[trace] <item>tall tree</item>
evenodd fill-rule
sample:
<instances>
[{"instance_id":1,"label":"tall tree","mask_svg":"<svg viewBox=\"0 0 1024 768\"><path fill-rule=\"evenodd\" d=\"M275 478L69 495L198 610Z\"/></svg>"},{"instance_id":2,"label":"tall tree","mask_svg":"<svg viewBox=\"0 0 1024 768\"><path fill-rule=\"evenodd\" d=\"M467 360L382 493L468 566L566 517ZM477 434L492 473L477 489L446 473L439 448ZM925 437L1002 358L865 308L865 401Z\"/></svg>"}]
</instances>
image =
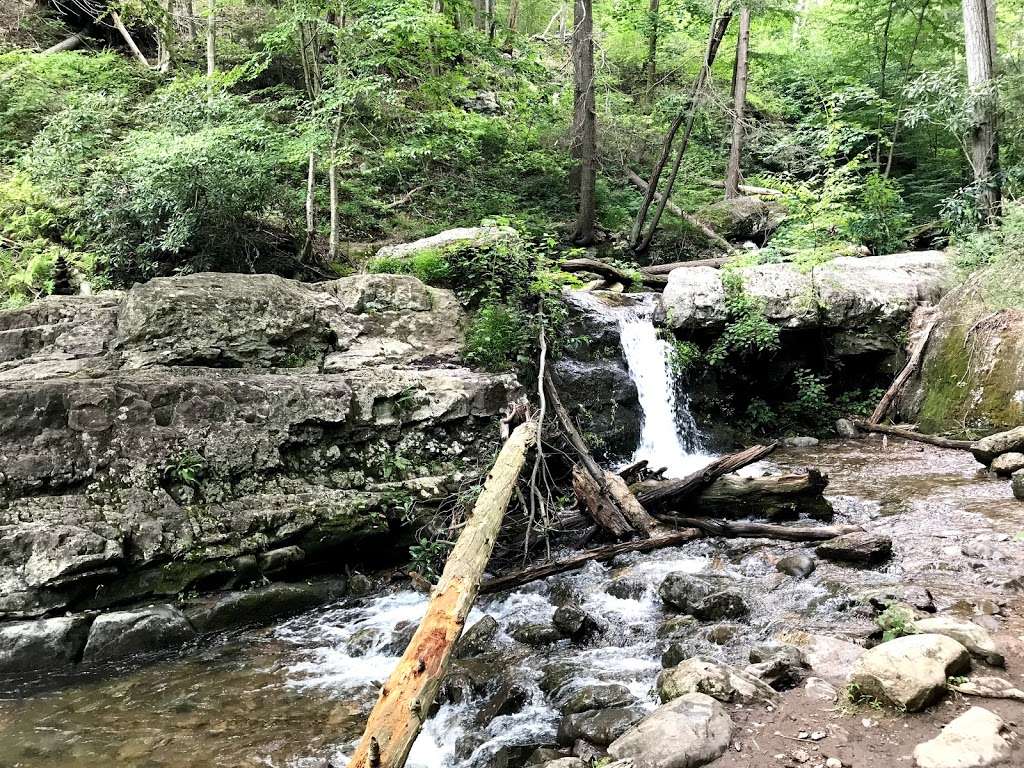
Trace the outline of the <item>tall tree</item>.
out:
<instances>
[{"instance_id":1,"label":"tall tree","mask_svg":"<svg viewBox=\"0 0 1024 768\"><path fill-rule=\"evenodd\" d=\"M660 0L650 0L648 15L648 52L645 67L646 88L644 96L647 105L653 104L653 96L656 83L657 67L657 52L660 15Z\"/></svg>"},{"instance_id":2,"label":"tall tree","mask_svg":"<svg viewBox=\"0 0 1024 768\"><path fill-rule=\"evenodd\" d=\"M750 8L745 6L740 9L739 25L733 83L733 121L730 153L725 182L725 198L738 197L741 178L741 158L744 129L743 125L744 119L748 73L748 58L750 27Z\"/></svg>"},{"instance_id":3,"label":"tall tree","mask_svg":"<svg viewBox=\"0 0 1024 768\"><path fill-rule=\"evenodd\" d=\"M575 0L574 25L572 41L572 57L574 69L574 110L572 140L573 153L578 163L578 214L573 241L584 246L594 241L596 212L596 111L592 0Z\"/></svg>"},{"instance_id":4,"label":"tall tree","mask_svg":"<svg viewBox=\"0 0 1024 768\"><path fill-rule=\"evenodd\" d=\"M212 76L216 71L216 0L208 0L207 11L206 50L206 54L207 76Z\"/></svg>"},{"instance_id":5,"label":"tall tree","mask_svg":"<svg viewBox=\"0 0 1024 768\"><path fill-rule=\"evenodd\" d=\"M972 120L969 139L970 159L976 187L976 200L980 214L986 222L993 222L999 217L1001 196L998 159L997 98L995 75L996 62L995 19L995 0L962 0L968 83L972 108Z\"/></svg>"}]
</instances>

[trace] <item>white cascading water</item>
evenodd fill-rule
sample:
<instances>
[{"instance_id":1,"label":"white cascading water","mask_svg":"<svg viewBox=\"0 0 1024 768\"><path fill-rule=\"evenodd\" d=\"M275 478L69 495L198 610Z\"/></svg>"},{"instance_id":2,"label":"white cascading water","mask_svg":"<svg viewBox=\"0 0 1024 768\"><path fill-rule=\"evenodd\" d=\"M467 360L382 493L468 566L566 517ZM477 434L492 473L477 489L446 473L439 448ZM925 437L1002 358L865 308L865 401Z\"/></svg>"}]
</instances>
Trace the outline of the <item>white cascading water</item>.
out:
<instances>
[{"instance_id":1,"label":"white cascading water","mask_svg":"<svg viewBox=\"0 0 1024 768\"><path fill-rule=\"evenodd\" d=\"M648 460L652 468L667 467L666 476L681 477L707 464L711 457L701 450L700 435L686 402L678 402L670 362L670 345L659 337L651 316L654 312L649 305L638 310L626 310L619 317L621 346L631 377L637 388L639 402L643 415L640 440L632 461Z\"/></svg>"}]
</instances>

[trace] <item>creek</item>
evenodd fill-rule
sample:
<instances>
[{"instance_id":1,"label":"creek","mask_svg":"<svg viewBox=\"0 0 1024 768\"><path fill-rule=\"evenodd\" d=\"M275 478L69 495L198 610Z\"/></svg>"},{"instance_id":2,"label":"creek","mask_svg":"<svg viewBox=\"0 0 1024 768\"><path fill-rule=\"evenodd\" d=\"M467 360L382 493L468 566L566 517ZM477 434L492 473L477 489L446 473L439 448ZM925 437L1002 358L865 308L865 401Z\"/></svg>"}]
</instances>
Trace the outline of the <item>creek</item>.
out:
<instances>
[{"instance_id":1,"label":"creek","mask_svg":"<svg viewBox=\"0 0 1024 768\"><path fill-rule=\"evenodd\" d=\"M775 562L785 554L814 552L810 546L762 540L704 540L647 554L626 556L478 600L467 626L490 614L500 626L492 652L454 664L477 691L447 698L424 728L408 763L411 768L512 766L537 745L554 743L559 716L551 691L557 682L572 687L611 682L623 684L645 710L655 707L654 681L666 643L657 628L668 616L656 592L663 578L672 571L719 576L743 592L751 613L744 620L696 625L687 644L691 654L742 663L751 645L793 628L861 641L875 630L859 595L900 585L928 587L937 602L948 606L1014 575L998 548L1022 527L1022 513L1004 483L980 473L970 454L865 438L779 452L747 472L794 470L819 466L832 478L827 492L839 522L863 524L894 538L897 555L885 566L861 571L821 561L810 578L796 581L777 572ZM381 683L398 659L404 640L425 609L427 595L406 587L379 583L364 597L350 597L264 629L229 633L151 665L112 669L60 686L9 689L0 701L0 767L49 768L111 764L140 767L229 766L312 768L343 765ZM658 337L646 306L621 311L622 345L644 408L644 425L637 455L678 475L707 461L683 399L673 391L667 347ZM549 625L557 605L578 605L597 619L601 628L585 644L566 640L534 645L512 639L522 625ZM512 684L522 691L518 701L500 708L497 717L481 716L494 691ZM979 566L978 550L996 552Z\"/></svg>"}]
</instances>

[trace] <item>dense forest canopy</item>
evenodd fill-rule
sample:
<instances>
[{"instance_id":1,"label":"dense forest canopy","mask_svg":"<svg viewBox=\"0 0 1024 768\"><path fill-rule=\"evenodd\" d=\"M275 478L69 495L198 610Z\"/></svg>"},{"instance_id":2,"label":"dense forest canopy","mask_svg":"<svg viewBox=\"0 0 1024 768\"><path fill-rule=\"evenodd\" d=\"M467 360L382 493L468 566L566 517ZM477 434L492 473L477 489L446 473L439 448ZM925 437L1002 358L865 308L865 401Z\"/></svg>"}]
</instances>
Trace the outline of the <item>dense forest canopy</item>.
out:
<instances>
[{"instance_id":1,"label":"dense forest canopy","mask_svg":"<svg viewBox=\"0 0 1024 768\"><path fill-rule=\"evenodd\" d=\"M87 277L94 289L156 276L203 270L269 271L315 279L361 269L374 245L487 221L514 225L544 249L595 243L629 266L699 257L716 250L700 225L717 226L710 204L722 199L724 180L775 190L787 219L757 259L817 262L845 252L888 252L960 241L971 267L1014 253L1023 227L1013 201L1021 187L1024 120L1024 4L938 0L801 0L791 3L690 2L679 0L491 0L303 0L268 2L237 0L65 0L8 3L0 25L0 294L10 307L51 291L69 269ZM659 201L639 192L659 160L664 136L682 117L685 149L670 197L685 216L666 214L651 225ZM971 18L987 21L995 13L994 52L987 75L970 68ZM576 221L581 201L588 204L593 189L593 224ZM670 177L673 153L659 181Z\"/></svg>"}]
</instances>

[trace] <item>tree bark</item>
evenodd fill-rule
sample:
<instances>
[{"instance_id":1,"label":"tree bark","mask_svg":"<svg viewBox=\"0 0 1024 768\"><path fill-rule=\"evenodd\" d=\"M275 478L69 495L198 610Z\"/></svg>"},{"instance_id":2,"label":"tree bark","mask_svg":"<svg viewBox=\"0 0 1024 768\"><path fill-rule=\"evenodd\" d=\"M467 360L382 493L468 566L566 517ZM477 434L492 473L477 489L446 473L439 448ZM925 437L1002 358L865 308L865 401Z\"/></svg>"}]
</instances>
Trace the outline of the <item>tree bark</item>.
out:
<instances>
[{"instance_id":1,"label":"tree bark","mask_svg":"<svg viewBox=\"0 0 1024 768\"><path fill-rule=\"evenodd\" d=\"M860 526L852 525L826 526L808 526L804 525L794 526L755 522L711 520L706 518L678 517L666 515L662 516L666 521L698 529L711 536L769 538L799 542L828 540L846 534L862 530Z\"/></svg>"},{"instance_id":2,"label":"tree bark","mask_svg":"<svg viewBox=\"0 0 1024 768\"><path fill-rule=\"evenodd\" d=\"M591 561L608 561L622 553L655 551L660 548L680 545L701 537L698 531L690 529L677 531L657 538L639 539L586 550L556 561L535 566L488 580L482 583L480 589L480 593L492 593L511 589L549 576L574 570L581 568Z\"/></svg>"},{"instance_id":3,"label":"tree bark","mask_svg":"<svg viewBox=\"0 0 1024 768\"><path fill-rule=\"evenodd\" d=\"M930 0L923 0L917 17L915 33L904 68L904 75L900 92L900 98L897 106L895 119L889 143L886 163L883 175L884 178L889 179L893 167L894 153L901 124L901 116L906 100L905 93L909 80L914 57L918 47L923 27L924 19L930 4Z\"/></svg>"},{"instance_id":4,"label":"tree bark","mask_svg":"<svg viewBox=\"0 0 1024 768\"><path fill-rule=\"evenodd\" d=\"M687 268L704 267L721 268L728 260L727 256L718 258L702 259L690 261L668 263L643 267L642 266L640 271L648 275L658 275L667 274L679 268Z\"/></svg>"},{"instance_id":5,"label":"tree bark","mask_svg":"<svg viewBox=\"0 0 1024 768\"><path fill-rule=\"evenodd\" d=\"M645 66L646 87L645 92L645 102L649 107L653 102L656 83L657 65L657 51L660 14L660 0L650 0L648 16L648 51Z\"/></svg>"},{"instance_id":6,"label":"tree bark","mask_svg":"<svg viewBox=\"0 0 1024 768\"><path fill-rule=\"evenodd\" d=\"M636 496L641 505L648 509L662 509L678 503L681 499L697 493L723 475L728 474L768 456L777 446L777 442L766 445L757 445L740 452L719 458L705 467L683 478L667 481L654 488L641 490Z\"/></svg>"},{"instance_id":7,"label":"tree bark","mask_svg":"<svg viewBox=\"0 0 1024 768\"><path fill-rule=\"evenodd\" d=\"M885 418L892 404L902 391L907 382L920 366L922 358L932 332L938 320L937 310L933 308L927 308L932 314L931 319L927 321L910 353L907 363L884 394L868 420L868 423L877 425Z\"/></svg>"},{"instance_id":8,"label":"tree bark","mask_svg":"<svg viewBox=\"0 0 1024 768\"><path fill-rule=\"evenodd\" d=\"M969 160L973 171L978 211L985 223L991 223L999 219L1001 203L1001 187L999 175L997 115L998 106L995 81L995 0L962 0L968 82L973 104L973 118L969 136Z\"/></svg>"},{"instance_id":9,"label":"tree bark","mask_svg":"<svg viewBox=\"0 0 1024 768\"><path fill-rule=\"evenodd\" d=\"M341 118L340 114L336 117L332 141L328 174L329 180L330 229L329 238L329 256L332 262L337 260L339 255L340 229L340 212L338 198L337 167L337 150L341 128Z\"/></svg>"},{"instance_id":10,"label":"tree bark","mask_svg":"<svg viewBox=\"0 0 1024 768\"><path fill-rule=\"evenodd\" d=\"M712 242L719 247L728 252L732 250L731 244L718 234L708 225L695 216L685 212L671 200L665 205L669 211L703 233ZM637 174L627 167L627 178L643 193L647 194L648 184ZM656 202L660 202L662 196L656 192L652 199Z\"/></svg>"},{"instance_id":11,"label":"tree bark","mask_svg":"<svg viewBox=\"0 0 1024 768\"><path fill-rule=\"evenodd\" d=\"M584 469L578 465L573 468L572 477L572 487L578 499L596 524L603 530L616 539L626 536L632 532L632 528L619 509L613 504L608 503L607 495L603 493L596 480Z\"/></svg>"},{"instance_id":12,"label":"tree bark","mask_svg":"<svg viewBox=\"0 0 1024 768\"><path fill-rule=\"evenodd\" d=\"M306 236L299 257L299 261L305 263L311 254L315 236L315 180L316 164L315 153L311 150L309 154L307 177L307 185L305 205L306 225Z\"/></svg>"},{"instance_id":13,"label":"tree bark","mask_svg":"<svg viewBox=\"0 0 1024 768\"><path fill-rule=\"evenodd\" d=\"M631 275L616 267L601 260L588 258L579 258L566 260L560 263L559 268L567 272L592 272L612 281L622 282L627 286L634 281ZM647 274L641 272L642 281L644 285L661 289L667 284L667 276Z\"/></svg>"},{"instance_id":14,"label":"tree bark","mask_svg":"<svg viewBox=\"0 0 1024 768\"><path fill-rule=\"evenodd\" d=\"M157 29L158 52L157 59L157 70L163 73L169 72L173 62L173 50L175 29L173 17L173 0L160 0L159 5L162 12Z\"/></svg>"},{"instance_id":15,"label":"tree bark","mask_svg":"<svg viewBox=\"0 0 1024 768\"><path fill-rule=\"evenodd\" d=\"M670 126L663 143L661 153L653 168L646 193L634 223L630 238L630 248L636 252L643 252L649 245L666 204L671 197L672 188L691 135L701 92L731 18L731 11L718 16L722 0L716 0L709 30L708 40L702 65L691 89L688 111L679 113ZM648 234L641 239L648 212L657 192L661 175L671 155L676 135L685 122L685 128L681 146L675 160L667 187L661 198Z\"/></svg>"},{"instance_id":16,"label":"tree bark","mask_svg":"<svg viewBox=\"0 0 1024 768\"><path fill-rule=\"evenodd\" d=\"M208 77L213 75L216 71L216 0L208 0L207 11L206 48L206 73Z\"/></svg>"},{"instance_id":17,"label":"tree bark","mask_svg":"<svg viewBox=\"0 0 1024 768\"><path fill-rule=\"evenodd\" d=\"M111 11L111 19L115 29L119 32L131 51L142 64L147 67L151 67L150 62L141 51L136 44L130 33L123 23L119 15L116 11Z\"/></svg>"},{"instance_id":18,"label":"tree bark","mask_svg":"<svg viewBox=\"0 0 1024 768\"><path fill-rule=\"evenodd\" d=\"M592 0L575 0L575 12L572 45L572 56L574 71L573 151L578 163L578 212L573 241L580 245L589 245L594 241L596 214L596 101L595 92Z\"/></svg>"},{"instance_id":19,"label":"tree bark","mask_svg":"<svg viewBox=\"0 0 1024 768\"><path fill-rule=\"evenodd\" d=\"M953 439L919 433L912 430L880 424L873 424L864 420L854 420L854 424L859 428L865 431L879 433L909 440L933 445L944 448L959 450L971 450L974 445L974 441Z\"/></svg>"},{"instance_id":20,"label":"tree bark","mask_svg":"<svg viewBox=\"0 0 1024 768\"><path fill-rule=\"evenodd\" d=\"M85 39L85 32L78 32L53 46L42 51L40 55L47 55L77 49Z\"/></svg>"},{"instance_id":21,"label":"tree bark","mask_svg":"<svg viewBox=\"0 0 1024 768\"><path fill-rule=\"evenodd\" d=\"M381 690L377 702L369 716L365 731L349 763L352 768L402 768L432 704L479 588L482 575L489 559L508 504L529 448L536 440L536 424L527 422L516 428L500 452L464 528L449 556L440 579L434 590L426 613L397 666Z\"/></svg>"},{"instance_id":22,"label":"tree bark","mask_svg":"<svg viewBox=\"0 0 1024 768\"><path fill-rule=\"evenodd\" d=\"M739 31L737 39L736 60L733 87L733 120L730 153L725 182L725 195L726 199L740 196L741 166L742 147L744 130L743 126L748 76L748 57L750 26L750 9L745 6L740 9Z\"/></svg>"}]
</instances>

